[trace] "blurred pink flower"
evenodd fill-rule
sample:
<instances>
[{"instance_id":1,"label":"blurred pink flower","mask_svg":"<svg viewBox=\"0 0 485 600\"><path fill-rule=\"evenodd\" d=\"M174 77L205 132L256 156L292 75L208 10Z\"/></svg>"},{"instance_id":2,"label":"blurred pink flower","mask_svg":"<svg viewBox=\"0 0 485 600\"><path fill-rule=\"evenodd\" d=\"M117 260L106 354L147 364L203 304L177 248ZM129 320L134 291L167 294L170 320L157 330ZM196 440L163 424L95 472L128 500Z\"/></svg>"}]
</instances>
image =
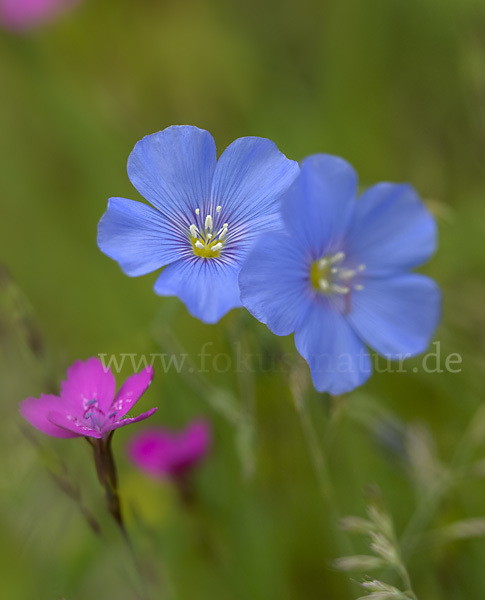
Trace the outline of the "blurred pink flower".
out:
<instances>
[{"instance_id":1,"label":"blurred pink flower","mask_svg":"<svg viewBox=\"0 0 485 600\"><path fill-rule=\"evenodd\" d=\"M150 475L156 478L178 478L185 473L204 457L208 450L211 442L211 432L209 424L204 421L194 421L184 430L180 432L175 432L162 427L147 428L131 438L127 448L128 455L135 465Z\"/></svg>"},{"instance_id":2,"label":"blurred pink flower","mask_svg":"<svg viewBox=\"0 0 485 600\"><path fill-rule=\"evenodd\" d=\"M19 412L29 423L42 432L53 437L66 438L85 436L89 438L106 439L111 432L123 426L148 418L158 409L154 408L136 417L124 418L150 385L153 375L153 369L149 366L138 374L134 374L127 379L115 396L116 381L110 369L105 369L98 358L90 358L85 362L78 360L68 369L67 380L62 382L60 396L42 394L39 399L30 397L20 403Z\"/></svg>"},{"instance_id":3,"label":"blurred pink flower","mask_svg":"<svg viewBox=\"0 0 485 600\"><path fill-rule=\"evenodd\" d=\"M27 29L52 19L65 9L75 4L79 0L0 0L0 24L5 28L15 30Z\"/></svg>"}]
</instances>

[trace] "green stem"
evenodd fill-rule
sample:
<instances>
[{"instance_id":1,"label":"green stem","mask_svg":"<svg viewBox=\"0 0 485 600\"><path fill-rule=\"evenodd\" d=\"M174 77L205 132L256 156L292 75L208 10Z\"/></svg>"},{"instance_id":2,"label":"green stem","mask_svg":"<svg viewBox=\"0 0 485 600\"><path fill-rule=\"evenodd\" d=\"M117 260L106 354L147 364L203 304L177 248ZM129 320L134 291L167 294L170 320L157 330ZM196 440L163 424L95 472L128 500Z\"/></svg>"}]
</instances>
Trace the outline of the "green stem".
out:
<instances>
[{"instance_id":1,"label":"green stem","mask_svg":"<svg viewBox=\"0 0 485 600\"><path fill-rule=\"evenodd\" d=\"M414 553L426 528L436 512L440 504L443 497L449 488L449 483L447 479L438 483L424 496L410 520L401 538L400 543L401 552L404 560L408 560L410 556Z\"/></svg>"},{"instance_id":2,"label":"green stem","mask_svg":"<svg viewBox=\"0 0 485 600\"><path fill-rule=\"evenodd\" d=\"M341 516L337 507L338 506L336 497L328 466L327 456L322 447L315 429L305 400L304 385L304 375L300 372L294 371L290 379L290 389L294 403L295 408L299 417L304 436L313 465L322 497L326 505L328 517L331 523L332 527L336 528L340 520ZM335 538L339 553L343 556L348 554L352 554L352 549L344 538L337 533ZM325 440L323 444L325 447Z\"/></svg>"},{"instance_id":3,"label":"green stem","mask_svg":"<svg viewBox=\"0 0 485 600\"><path fill-rule=\"evenodd\" d=\"M334 500L334 494L327 465L327 461L319 443L303 394L300 388L293 384L291 388L294 405L300 420L303 433L318 481L321 494L326 503L333 504Z\"/></svg>"},{"instance_id":4,"label":"green stem","mask_svg":"<svg viewBox=\"0 0 485 600\"><path fill-rule=\"evenodd\" d=\"M412 516L401 538L400 544L402 554L405 560L411 556L417 547L428 525L437 511L442 499L454 483L452 475L458 469L471 457L475 449L477 430L484 430L485 412L484 408L481 404L472 417L468 426L456 447L452 458L446 471L439 480L425 495Z\"/></svg>"}]
</instances>

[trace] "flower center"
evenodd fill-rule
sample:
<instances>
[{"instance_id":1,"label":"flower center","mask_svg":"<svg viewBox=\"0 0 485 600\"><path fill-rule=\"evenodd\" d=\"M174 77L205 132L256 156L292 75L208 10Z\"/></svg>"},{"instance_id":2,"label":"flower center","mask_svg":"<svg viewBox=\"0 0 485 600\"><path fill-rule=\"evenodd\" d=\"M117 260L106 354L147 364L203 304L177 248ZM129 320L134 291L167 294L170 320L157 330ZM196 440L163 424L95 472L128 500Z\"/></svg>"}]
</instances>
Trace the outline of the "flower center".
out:
<instances>
[{"instance_id":1,"label":"flower center","mask_svg":"<svg viewBox=\"0 0 485 600\"><path fill-rule=\"evenodd\" d=\"M228 230L228 224L224 223L222 227L214 234L214 224L212 216L209 213L204 219L200 217L200 209L196 208L196 214L200 222L199 227L195 224L190 225L189 231L190 233L190 239L193 249L194 255L204 258L214 258L218 257L223 246ZM216 210L218 214L222 206L217 206Z\"/></svg>"},{"instance_id":2,"label":"flower center","mask_svg":"<svg viewBox=\"0 0 485 600\"><path fill-rule=\"evenodd\" d=\"M84 412L83 416L85 421L92 423L94 429L99 429L102 423L105 419L105 414L100 408L97 399L92 399L84 403Z\"/></svg>"},{"instance_id":3,"label":"flower center","mask_svg":"<svg viewBox=\"0 0 485 600\"><path fill-rule=\"evenodd\" d=\"M311 283L313 288L320 292L328 295L333 294L347 295L351 290L360 291L364 288L362 285L353 281L358 274L365 270L365 265L360 265L355 269L351 269L342 265L346 255L342 252L338 252L332 255L327 255L312 263L310 274Z\"/></svg>"}]
</instances>

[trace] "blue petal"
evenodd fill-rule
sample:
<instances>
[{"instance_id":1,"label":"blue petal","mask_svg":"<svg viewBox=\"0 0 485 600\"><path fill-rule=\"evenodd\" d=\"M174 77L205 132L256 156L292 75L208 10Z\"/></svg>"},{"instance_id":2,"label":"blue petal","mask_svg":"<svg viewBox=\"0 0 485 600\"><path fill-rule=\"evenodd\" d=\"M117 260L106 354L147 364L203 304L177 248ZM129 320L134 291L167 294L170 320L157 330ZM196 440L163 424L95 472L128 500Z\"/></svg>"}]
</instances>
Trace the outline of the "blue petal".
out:
<instances>
[{"instance_id":1,"label":"blue petal","mask_svg":"<svg viewBox=\"0 0 485 600\"><path fill-rule=\"evenodd\" d=\"M364 281L364 290L352 294L352 309L348 316L355 330L365 342L380 354L390 358L402 358L424 352L428 346L440 318L441 295L438 285L432 280L419 274L408 274L400 276L380 279L368 279Z\"/></svg>"},{"instance_id":2,"label":"blue petal","mask_svg":"<svg viewBox=\"0 0 485 600\"><path fill-rule=\"evenodd\" d=\"M425 262L434 252L436 244L436 222L411 186L402 184L380 183L368 189L357 202L352 223L349 230L346 250L357 262L366 264L366 272L378 275L415 267Z\"/></svg>"},{"instance_id":3,"label":"blue petal","mask_svg":"<svg viewBox=\"0 0 485 600\"><path fill-rule=\"evenodd\" d=\"M287 335L293 332L309 309L313 295L309 278L310 267L307 257L300 247L294 247L291 238L281 233L270 233L261 237L243 265L239 277L242 303L257 319L268 326L271 331L277 335Z\"/></svg>"},{"instance_id":4,"label":"blue petal","mask_svg":"<svg viewBox=\"0 0 485 600\"><path fill-rule=\"evenodd\" d=\"M195 317L206 323L215 323L223 317L229 310L241 306L238 282L238 269L232 264L225 263L216 259L194 258L180 260L167 266L156 281L154 288L155 292L162 296L178 296L186 305L189 312Z\"/></svg>"},{"instance_id":5,"label":"blue petal","mask_svg":"<svg viewBox=\"0 0 485 600\"><path fill-rule=\"evenodd\" d=\"M170 226L168 222L159 211L143 203L121 198L110 198L108 208L101 220L98 227L98 246L105 254L119 263L122 269L127 275L134 276L144 275L180 258L190 247L190 243L187 239L187 235L178 229Z\"/></svg>"},{"instance_id":6,"label":"blue petal","mask_svg":"<svg viewBox=\"0 0 485 600\"><path fill-rule=\"evenodd\" d=\"M219 159L215 172L212 190L213 210L220 204L221 208L221 221L229 223L229 233L236 226L244 230L246 236L251 236L262 231L279 226L279 199L291 184L299 172L298 164L294 161L287 159L270 140L256 137L245 137L236 140L225 150Z\"/></svg>"},{"instance_id":7,"label":"blue petal","mask_svg":"<svg viewBox=\"0 0 485 600\"><path fill-rule=\"evenodd\" d=\"M298 350L308 363L310 367L315 388L321 392L328 392L333 395L339 395L350 391L365 382L371 374L372 368L368 351L342 315L329 304L323 301L314 304L301 325L295 333L295 343Z\"/></svg>"},{"instance_id":8,"label":"blue petal","mask_svg":"<svg viewBox=\"0 0 485 600\"><path fill-rule=\"evenodd\" d=\"M341 158L323 154L306 157L301 166L301 173L282 200L282 213L287 230L311 250L315 260L330 252L340 250L341 241L349 223L355 203L357 184L357 176L353 168Z\"/></svg>"},{"instance_id":9,"label":"blue petal","mask_svg":"<svg viewBox=\"0 0 485 600\"><path fill-rule=\"evenodd\" d=\"M175 222L181 221L188 226L194 222L195 209L208 200L217 159L215 143L211 135L206 131L190 126L171 126L164 130L145 137L137 143L128 160L128 174L131 181L140 194L169 218Z\"/></svg>"}]
</instances>

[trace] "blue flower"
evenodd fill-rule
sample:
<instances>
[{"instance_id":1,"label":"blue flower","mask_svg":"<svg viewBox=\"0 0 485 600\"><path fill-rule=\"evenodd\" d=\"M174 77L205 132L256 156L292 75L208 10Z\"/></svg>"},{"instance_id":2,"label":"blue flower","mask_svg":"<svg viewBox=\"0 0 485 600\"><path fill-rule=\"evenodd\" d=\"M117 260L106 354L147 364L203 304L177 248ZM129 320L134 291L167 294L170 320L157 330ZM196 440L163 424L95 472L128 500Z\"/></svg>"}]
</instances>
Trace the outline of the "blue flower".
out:
<instances>
[{"instance_id":1,"label":"blue flower","mask_svg":"<svg viewBox=\"0 0 485 600\"><path fill-rule=\"evenodd\" d=\"M387 358L400 359L423 352L427 347L440 317L440 294L438 286L429 278L407 271L426 261L434 252L436 241L435 221L410 185L380 183L371 187L357 199L357 175L344 159L323 154L308 157L302 164L301 173L282 199L284 231L268 233L256 243L240 273L241 300L251 313L277 335L287 335L295 331L296 348L309 364L316 389L334 394L344 393L362 384L370 375L372 369L368 346Z\"/></svg>"},{"instance_id":2,"label":"blue flower","mask_svg":"<svg viewBox=\"0 0 485 600\"><path fill-rule=\"evenodd\" d=\"M161 296L178 296L186 305L191 314L207 323L215 323L232 308L241 306L238 281L240 267L258 235L281 227L278 201L299 173L298 164L286 158L270 140L254 137L240 138L233 142L217 160L215 143L209 132L190 126L172 126L160 132L147 136L137 143L128 160L128 175L135 188L151 205L122 198L110 198L107 210L99 223L98 244L103 252L118 262L128 276L141 276L166 266L156 281L154 291Z\"/></svg>"}]
</instances>

